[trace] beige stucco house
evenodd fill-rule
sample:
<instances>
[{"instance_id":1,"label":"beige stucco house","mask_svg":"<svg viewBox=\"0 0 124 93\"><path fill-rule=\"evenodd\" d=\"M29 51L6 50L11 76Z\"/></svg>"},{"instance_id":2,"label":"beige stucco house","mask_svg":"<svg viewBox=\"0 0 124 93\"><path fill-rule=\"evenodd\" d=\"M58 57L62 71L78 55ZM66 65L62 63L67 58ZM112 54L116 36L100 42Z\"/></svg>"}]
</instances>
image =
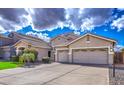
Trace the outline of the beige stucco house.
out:
<instances>
[{"instance_id":1,"label":"beige stucco house","mask_svg":"<svg viewBox=\"0 0 124 93\"><path fill-rule=\"evenodd\" d=\"M68 42L65 40L60 36L59 36L54 39L52 39L51 43L54 51L55 53L55 61L59 62L74 63L82 63L99 64L113 64L114 51L114 47L116 42L115 40L111 39L96 35L88 33L84 35L75 39L72 39L72 41Z\"/></svg>"},{"instance_id":2,"label":"beige stucco house","mask_svg":"<svg viewBox=\"0 0 124 93\"><path fill-rule=\"evenodd\" d=\"M37 60L42 60L43 57L48 57L49 50L50 52L51 50L51 46L49 44L42 40L35 37L24 35L14 32L13 32L11 33L10 33L8 37L2 36L1 34L0 39L0 51L3 51L3 53L0 53L0 57L1 59L5 59L9 60L12 56L18 55L22 48L24 49L30 47L34 49L38 52L38 55Z\"/></svg>"},{"instance_id":3,"label":"beige stucco house","mask_svg":"<svg viewBox=\"0 0 124 93\"><path fill-rule=\"evenodd\" d=\"M8 37L2 36L0 36L0 51L3 51L3 54L0 53L0 58L6 59L10 59L12 55L18 55L20 49L24 48L31 47L37 51L38 53L38 59L36 60L42 60L43 57L49 56L49 52L51 55L51 60L52 58L57 62L76 63L81 63L100 64L113 64L114 56L114 47L116 43L116 41L112 39L104 37L89 33L85 34L81 36L76 35L72 33L68 33L60 35L52 39L51 39L50 43L47 43L44 41L35 37L24 35L15 32L11 32Z\"/></svg>"}]
</instances>

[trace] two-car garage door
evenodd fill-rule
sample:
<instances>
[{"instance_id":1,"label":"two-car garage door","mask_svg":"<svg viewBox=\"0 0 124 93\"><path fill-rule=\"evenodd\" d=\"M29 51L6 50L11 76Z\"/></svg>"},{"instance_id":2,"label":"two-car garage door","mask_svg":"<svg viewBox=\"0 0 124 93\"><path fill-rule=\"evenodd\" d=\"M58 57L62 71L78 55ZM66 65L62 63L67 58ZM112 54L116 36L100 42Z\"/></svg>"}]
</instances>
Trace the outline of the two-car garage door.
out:
<instances>
[{"instance_id":1,"label":"two-car garage door","mask_svg":"<svg viewBox=\"0 0 124 93\"><path fill-rule=\"evenodd\" d=\"M58 60L60 62L69 62L69 57L70 55L72 59L72 63L83 63L98 64L108 64L108 54L107 49L76 49L74 50L73 50L71 55L67 54L70 52L68 50L64 50L58 51L57 61Z\"/></svg>"},{"instance_id":2,"label":"two-car garage door","mask_svg":"<svg viewBox=\"0 0 124 93\"><path fill-rule=\"evenodd\" d=\"M107 55L108 57L107 52L107 50L103 49L99 50L101 49L98 49L94 50L96 49L88 50L82 50L78 49L80 50L73 50L73 58L72 56L73 60L73 63L84 63L97 64L107 64L108 63L107 59L108 61Z\"/></svg>"}]
</instances>

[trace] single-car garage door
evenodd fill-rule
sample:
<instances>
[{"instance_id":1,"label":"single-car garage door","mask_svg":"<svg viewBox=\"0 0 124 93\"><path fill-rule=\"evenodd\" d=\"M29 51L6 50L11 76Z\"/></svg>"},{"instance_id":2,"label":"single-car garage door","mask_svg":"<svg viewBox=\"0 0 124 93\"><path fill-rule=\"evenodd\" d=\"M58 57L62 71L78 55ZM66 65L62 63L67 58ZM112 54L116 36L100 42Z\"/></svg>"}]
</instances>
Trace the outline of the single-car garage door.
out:
<instances>
[{"instance_id":1,"label":"single-car garage door","mask_svg":"<svg viewBox=\"0 0 124 93\"><path fill-rule=\"evenodd\" d=\"M56 53L58 53L58 57L57 58L58 62L69 62L68 51L69 50L60 50Z\"/></svg>"},{"instance_id":2,"label":"single-car garage door","mask_svg":"<svg viewBox=\"0 0 124 93\"><path fill-rule=\"evenodd\" d=\"M108 64L108 57L107 59L108 56L107 49L96 49L82 50L84 49L80 50L81 49L77 50L73 50L73 54L72 59L73 57L73 63L83 63L98 64Z\"/></svg>"}]
</instances>

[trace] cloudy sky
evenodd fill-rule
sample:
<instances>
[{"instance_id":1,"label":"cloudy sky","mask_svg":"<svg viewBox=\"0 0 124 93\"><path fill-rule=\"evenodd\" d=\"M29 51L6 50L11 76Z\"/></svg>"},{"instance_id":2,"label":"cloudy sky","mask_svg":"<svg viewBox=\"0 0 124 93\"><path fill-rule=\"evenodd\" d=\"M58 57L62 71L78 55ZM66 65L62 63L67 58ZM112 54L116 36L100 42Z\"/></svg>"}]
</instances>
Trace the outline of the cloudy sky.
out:
<instances>
[{"instance_id":1,"label":"cloudy sky","mask_svg":"<svg viewBox=\"0 0 124 93\"><path fill-rule=\"evenodd\" d=\"M44 8L36 8L32 9L30 8L26 9L20 8L0 8L0 33L3 34L7 35L9 33L13 31L15 31L19 33L35 36L36 36L47 41L49 41L51 37L52 38L60 34L68 32L73 32L76 34L81 35L88 32L93 33L107 37L114 39L118 41L118 46L124 46L124 9L122 8L114 8L116 9L108 8L82 8L84 9L78 8Z\"/></svg>"}]
</instances>

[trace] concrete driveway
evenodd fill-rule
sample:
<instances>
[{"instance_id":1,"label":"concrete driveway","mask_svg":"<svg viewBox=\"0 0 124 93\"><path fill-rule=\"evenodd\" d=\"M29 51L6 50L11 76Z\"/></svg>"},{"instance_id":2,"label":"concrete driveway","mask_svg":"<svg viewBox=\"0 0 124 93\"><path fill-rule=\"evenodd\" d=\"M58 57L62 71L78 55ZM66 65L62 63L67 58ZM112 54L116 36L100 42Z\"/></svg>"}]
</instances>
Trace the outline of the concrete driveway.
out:
<instances>
[{"instance_id":1,"label":"concrete driveway","mask_svg":"<svg viewBox=\"0 0 124 93\"><path fill-rule=\"evenodd\" d=\"M97 85L101 84L99 85L104 84L104 85L109 84L109 72L108 68L103 67L91 66L86 66L70 64L53 63L51 64L44 64L37 66L33 68L18 68L6 70L1 70L0 73L0 84L7 85L23 85L21 84L28 85L85 85Z\"/></svg>"}]
</instances>

